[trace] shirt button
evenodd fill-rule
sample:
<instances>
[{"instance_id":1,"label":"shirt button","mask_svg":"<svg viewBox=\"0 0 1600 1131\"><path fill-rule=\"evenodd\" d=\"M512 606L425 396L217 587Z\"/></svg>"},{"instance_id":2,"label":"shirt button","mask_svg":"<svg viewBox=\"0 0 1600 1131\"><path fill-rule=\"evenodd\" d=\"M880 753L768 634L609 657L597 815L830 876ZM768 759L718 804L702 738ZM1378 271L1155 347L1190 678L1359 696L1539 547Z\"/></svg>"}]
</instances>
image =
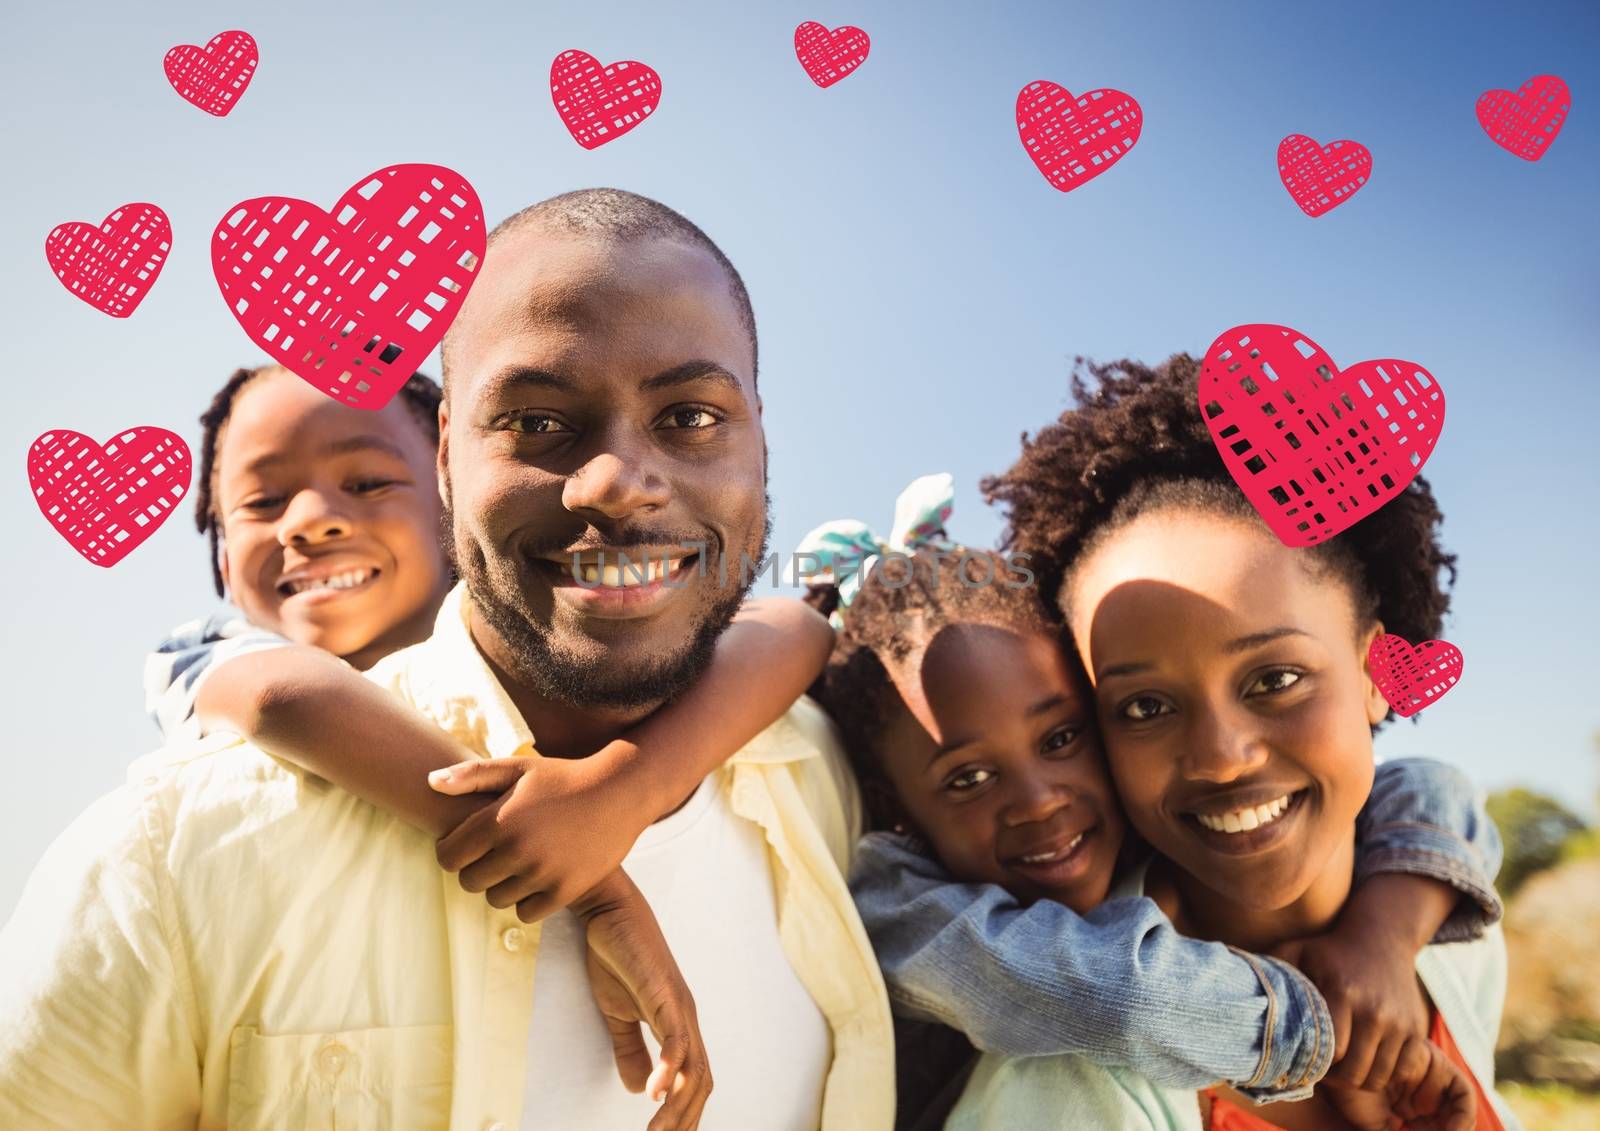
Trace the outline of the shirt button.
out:
<instances>
[{"instance_id":1,"label":"shirt button","mask_svg":"<svg viewBox=\"0 0 1600 1131\"><path fill-rule=\"evenodd\" d=\"M509 927L502 934L502 942L504 949L510 952L515 952L521 949L526 937L524 930L520 927Z\"/></svg>"},{"instance_id":2,"label":"shirt button","mask_svg":"<svg viewBox=\"0 0 1600 1131\"><path fill-rule=\"evenodd\" d=\"M506 1131L506 1127L504 1123L499 1121L487 1121L484 1126L484 1131Z\"/></svg>"},{"instance_id":3,"label":"shirt button","mask_svg":"<svg viewBox=\"0 0 1600 1131\"><path fill-rule=\"evenodd\" d=\"M317 1065L320 1071L330 1076L336 1076L344 1070L352 1058L350 1051L343 1045L336 1043L332 1043L323 1047L317 1054Z\"/></svg>"}]
</instances>

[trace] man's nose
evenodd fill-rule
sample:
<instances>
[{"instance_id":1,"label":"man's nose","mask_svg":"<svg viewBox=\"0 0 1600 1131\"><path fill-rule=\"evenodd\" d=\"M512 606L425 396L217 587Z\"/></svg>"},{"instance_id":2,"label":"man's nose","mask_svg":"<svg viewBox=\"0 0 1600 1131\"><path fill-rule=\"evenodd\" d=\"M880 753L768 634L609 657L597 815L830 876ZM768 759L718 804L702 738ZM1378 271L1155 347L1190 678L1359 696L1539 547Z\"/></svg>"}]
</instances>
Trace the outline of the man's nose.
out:
<instances>
[{"instance_id":1,"label":"man's nose","mask_svg":"<svg viewBox=\"0 0 1600 1131\"><path fill-rule=\"evenodd\" d=\"M1271 756L1267 742L1250 723L1249 715L1237 712L1204 711L1194 714L1182 765L1186 775L1194 780L1225 784L1249 775L1262 768Z\"/></svg>"},{"instance_id":2,"label":"man's nose","mask_svg":"<svg viewBox=\"0 0 1600 1131\"><path fill-rule=\"evenodd\" d=\"M665 505L670 497L667 480L654 466L642 444L614 443L597 452L567 478L563 490L563 505L572 512L595 512L613 520L626 518L640 511Z\"/></svg>"},{"instance_id":3,"label":"man's nose","mask_svg":"<svg viewBox=\"0 0 1600 1131\"><path fill-rule=\"evenodd\" d=\"M281 545L314 545L332 539L348 536L353 528L348 515L323 491L308 489L296 493L287 506L278 525L278 539Z\"/></svg>"}]
</instances>

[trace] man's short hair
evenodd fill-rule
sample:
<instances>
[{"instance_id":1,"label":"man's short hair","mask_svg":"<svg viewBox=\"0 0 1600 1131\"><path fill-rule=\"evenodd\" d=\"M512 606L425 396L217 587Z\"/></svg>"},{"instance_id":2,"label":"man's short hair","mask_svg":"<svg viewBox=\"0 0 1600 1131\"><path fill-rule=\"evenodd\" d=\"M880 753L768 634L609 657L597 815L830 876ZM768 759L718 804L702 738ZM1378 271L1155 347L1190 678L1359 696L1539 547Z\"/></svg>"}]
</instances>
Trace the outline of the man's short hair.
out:
<instances>
[{"instance_id":1,"label":"man's short hair","mask_svg":"<svg viewBox=\"0 0 1600 1131\"><path fill-rule=\"evenodd\" d=\"M753 307L740 274L717 244L687 218L658 201L624 190L609 188L590 188L565 193L528 206L504 219L488 235L485 248L491 248L504 235L531 227L618 242L667 238L708 252L728 275L731 293L752 349L753 379L757 376L757 335ZM445 335L441 354L445 397L449 395L451 367L449 361L452 330Z\"/></svg>"}]
</instances>

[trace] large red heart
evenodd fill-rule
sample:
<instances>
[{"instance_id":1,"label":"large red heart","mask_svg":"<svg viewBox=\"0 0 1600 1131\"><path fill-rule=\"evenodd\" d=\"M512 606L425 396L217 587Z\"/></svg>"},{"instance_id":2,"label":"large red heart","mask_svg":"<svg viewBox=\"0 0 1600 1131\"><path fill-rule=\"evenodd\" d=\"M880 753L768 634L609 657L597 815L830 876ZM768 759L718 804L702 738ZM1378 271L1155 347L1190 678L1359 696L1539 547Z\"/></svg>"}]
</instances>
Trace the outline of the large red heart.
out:
<instances>
[{"instance_id":1,"label":"large red heart","mask_svg":"<svg viewBox=\"0 0 1600 1131\"><path fill-rule=\"evenodd\" d=\"M1369 670L1380 693L1398 715L1408 718L1435 702L1459 682L1465 660L1459 649L1446 641L1430 640L1414 647L1397 634L1379 634L1370 645L1368 654Z\"/></svg>"},{"instance_id":2,"label":"large red heart","mask_svg":"<svg viewBox=\"0 0 1600 1131\"><path fill-rule=\"evenodd\" d=\"M1481 126L1494 142L1513 154L1530 161L1540 160L1560 132L1570 108L1570 92L1564 80L1554 75L1540 75L1530 79L1515 93L1502 89L1486 90L1476 102L1476 114Z\"/></svg>"},{"instance_id":3,"label":"large red heart","mask_svg":"<svg viewBox=\"0 0 1600 1131\"><path fill-rule=\"evenodd\" d=\"M380 410L433 350L461 308L485 251L485 229L478 195L460 174L435 165L409 164L384 168L359 181L336 202L332 215L313 204L293 198L263 197L240 202L217 224L212 245L212 267L224 299L250 338L276 361L334 399L361 409Z\"/></svg>"},{"instance_id":4,"label":"large red heart","mask_svg":"<svg viewBox=\"0 0 1600 1131\"><path fill-rule=\"evenodd\" d=\"M1040 80L1021 89L1016 102L1017 127L1026 151L1045 178L1060 191L1068 192L1111 168L1137 143L1142 127L1142 112L1136 99L1118 90L1103 87L1076 97L1056 83Z\"/></svg>"},{"instance_id":5,"label":"large red heart","mask_svg":"<svg viewBox=\"0 0 1600 1131\"><path fill-rule=\"evenodd\" d=\"M38 506L52 526L91 564L112 567L152 534L167 519L190 485L191 461L189 448L178 435L159 427L143 426L126 430L102 446L89 437L65 428L43 433L30 448L27 474Z\"/></svg>"},{"instance_id":6,"label":"large red heart","mask_svg":"<svg viewBox=\"0 0 1600 1131\"><path fill-rule=\"evenodd\" d=\"M226 116L234 107L249 85L259 61L257 43L250 34L238 29L218 33L204 48L183 43L170 49L164 59L164 70L171 85L182 98L214 116Z\"/></svg>"},{"instance_id":7,"label":"large red heart","mask_svg":"<svg viewBox=\"0 0 1600 1131\"><path fill-rule=\"evenodd\" d=\"M170 223L162 208L148 203L128 203L110 213L98 227L77 221L59 225L48 235L45 250L52 271L70 292L97 309L114 317L127 317L133 313L158 278L171 247L172 235Z\"/></svg>"},{"instance_id":8,"label":"large red heart","mask_svg":"<svg viewBox=\"0 0 1600 1131\"><path fill-rule=\"evenodd\" d=\"M556 56L551 67L551 88L553 101L560 117L578 144L590 150L626 134L643 122L659 105L662 88L661 81L654 69L635 61L622 61L603 66L592 56L579 50L567 50Z\"/></svg>"},{"instance_id":9,"label":"large red heart","mask_svg":"<svg viewBox=\"0 0 1600 1131\"><path fill-rule=\"evenodd\" d=\"M822 89L830 86L847 76L867 58L870 50L870 38L864 30L848 24L830 30L822 23L807 21L797 26L794 36L794 47L799 61L811 79Z\"/></svg>"},{"instance_id":10,"label":"large red heart","mask_svg":"<svg viewBox=\"0 0 1600 1131\"><path fill-rule=\"evenodd\" d=\"M1281 181L1301 210L1314 219L1346 201L1367 182L1371 175L1372 159L1368 148L1351 140L1340 140L1323 147L1307 135L1291 134L1280 142L1277 157Z\"/></svg>"},{"instance_id":11,"label":"large red heart","mask_svg":"<svg viewBox=\"0 0 1600 1131\"><path fill-rule=\"evenodd\" d=\"M1205 355L1199 380L1199 405L1214 442L1228 470L1270 528L1285 544L1296 548L1327 540L1380 508L1406 488L1432 452L1443 425L1445 402L1439 383L1419 364L1391 359L1360 362L1341 371L1309 337L1282 325L1254 324L1232 328L1216 339Z\"/></svg>"}]
</instances>

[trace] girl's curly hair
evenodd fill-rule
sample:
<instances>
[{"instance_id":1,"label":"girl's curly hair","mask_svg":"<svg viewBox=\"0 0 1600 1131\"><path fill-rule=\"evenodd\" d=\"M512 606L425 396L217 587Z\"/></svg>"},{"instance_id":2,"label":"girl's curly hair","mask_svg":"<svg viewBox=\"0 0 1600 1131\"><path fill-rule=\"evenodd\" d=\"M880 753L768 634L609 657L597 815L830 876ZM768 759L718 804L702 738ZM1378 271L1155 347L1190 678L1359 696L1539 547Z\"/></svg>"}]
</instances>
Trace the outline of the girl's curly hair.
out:
<instances>
[{"instance_id":1,"label":"girl's curly hair","mask_svg":"<svg viewBox=\"0 0 1600 1131\"><path fill-rule=\"evenodd\" d=\"M1028 569L1016 570L1014 561L988 550L960 547L933 549L920 547L909 555L882 558L864 577L855 598L842 615L843 624L830 659L809 693L826 709L840 729L846 751L862 787L869 829L891 828L900 821L900 810L878 754L888 722L904 707L895 679L915 678L908 669L941 629L952 624L979 624L1056 634L1061 631L1043 604ZM805 600L826 616L838 607L838 588L812 585Z\"/></svg>"},{"instance_id":2,"label":"girl's curly hair","mask_svg":"<svg viewBox=\"0 0 1600 1131\"><path fill-rule=\"evenodd\" d=\"M1255 512L1227 470L1202 418L1198 398L1199 362L1182 352L1153 368L1129 359L1098 364L1077 358L1070 384L1076 406L1031 437L1024 433L1022 455L1007 472L982 480L985 499L1004 508L1008 524L1001 546L1030 554L1045 600L1061 614L1073 565L1110 533L1144 512L1178 507L1255 517ZM1382 621L1386 630L1415 643L1439 636L1456 575L1455 556L1442 550L1437 535L1443 516L1426 480L1419 475L1399 496L1337 536L1304 552L1348 583L1361 611Z\"/></svg>"}]
</instances>

